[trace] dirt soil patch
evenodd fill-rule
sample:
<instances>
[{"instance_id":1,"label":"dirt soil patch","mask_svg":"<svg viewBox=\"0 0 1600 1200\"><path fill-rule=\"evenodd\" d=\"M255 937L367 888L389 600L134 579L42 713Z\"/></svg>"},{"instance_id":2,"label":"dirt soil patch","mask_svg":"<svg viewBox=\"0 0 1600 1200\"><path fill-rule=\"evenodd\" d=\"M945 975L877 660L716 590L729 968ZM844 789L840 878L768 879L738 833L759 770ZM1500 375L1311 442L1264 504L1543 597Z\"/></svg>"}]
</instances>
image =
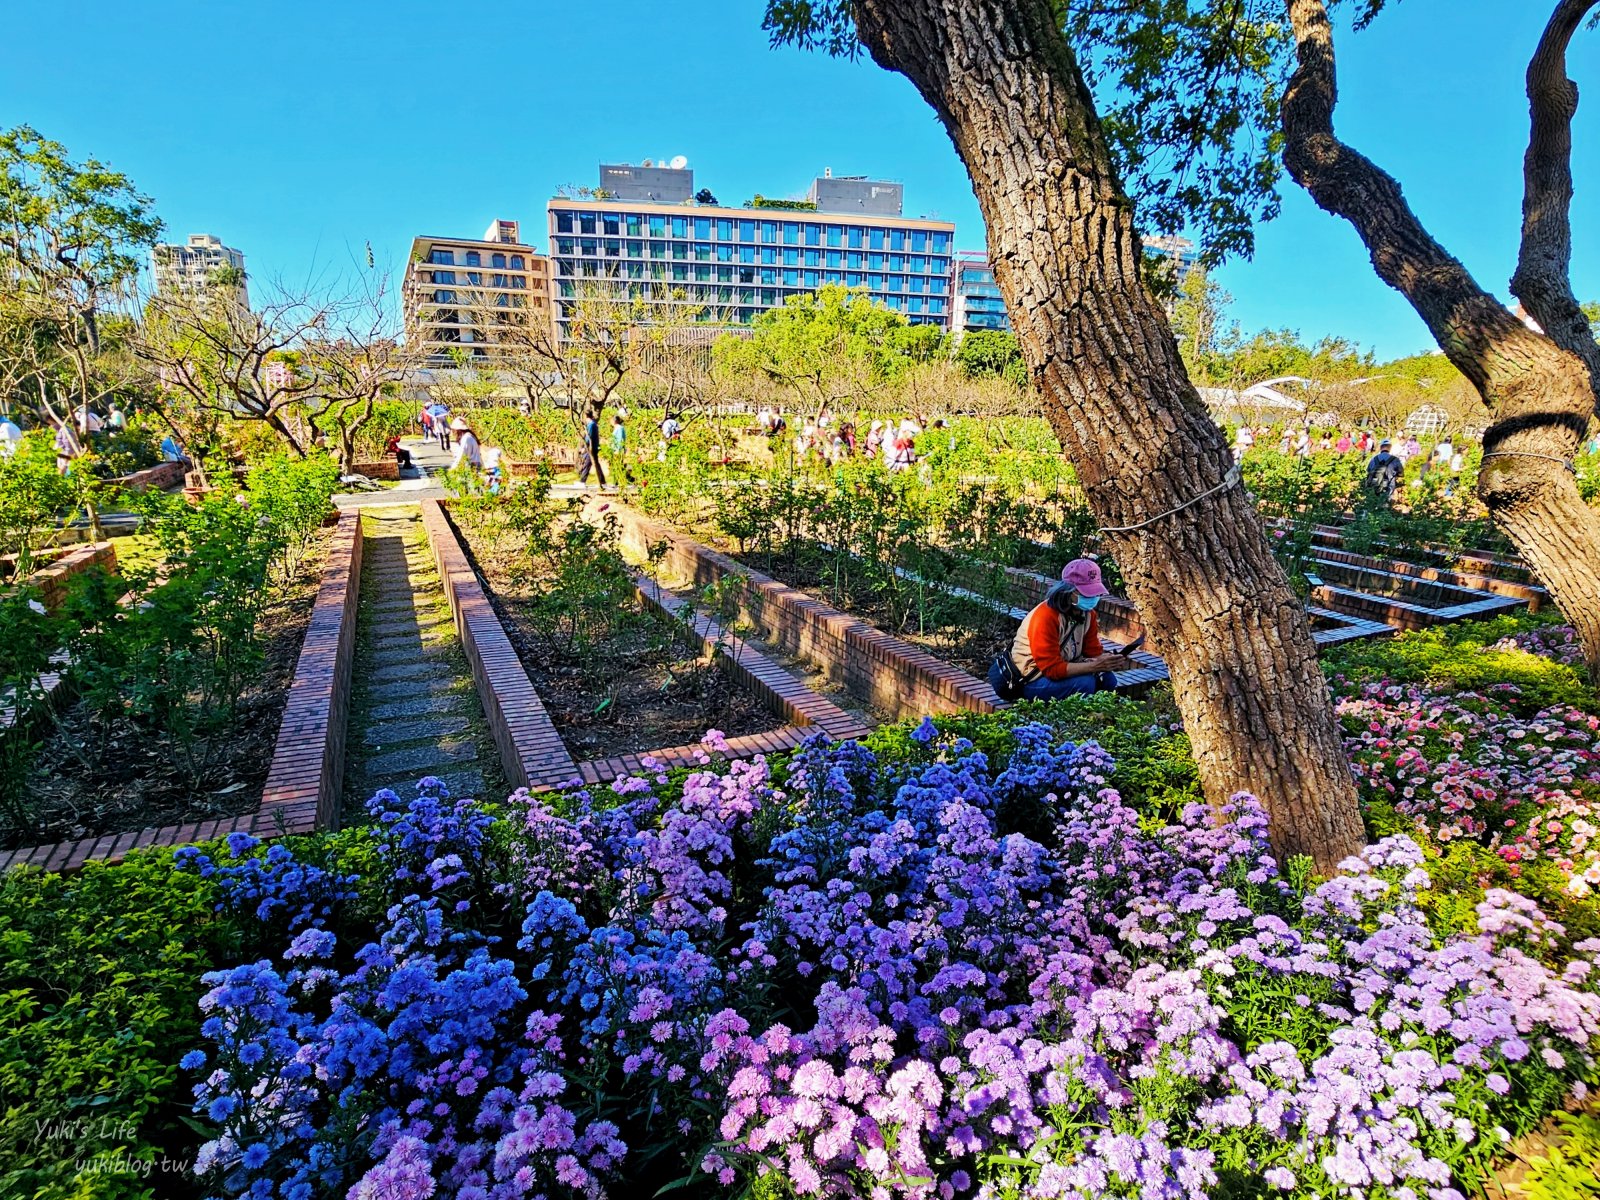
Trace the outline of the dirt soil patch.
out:
<instances>
[{"instance_id":1,"label":"dirt soil patch","mask_svg":"<svg viewBox=\"0 0 1600 1200\"><path fill-rule=\"evenodd\" d=\"M89 760L75 748L85 746L93 723L82 704L70 703L52 719L45 716L35 736L43 740L33 756L30 779L33 827L3 831L3 849L239 815L256 810L271 764L282 714L317 594L330 530L325 529L301 562L298 572L263 611L259 627L265 637L263 670L242 699L232 727L212 740L208 765L198 785L176 768L158 745L129 725L115 726L107 745Z\"/></svg>"},{"instance_id":2,"label":"dirt soil patch","mask_svg":"<svg viewBox=\"0 0 1600 1200\"><path fill-rule=\"evenodd\" d=\"M457 526L493 606L535 688L574 759L582 761L696 743L710 727L732 737L780 729L786 722L691 648L666 619L636 602L617 616L607 637L591 651L569 654L549 641L528 611L535 593L531 585L513 580L511 555L463 521Z\"/></svg>"}]
</instances>

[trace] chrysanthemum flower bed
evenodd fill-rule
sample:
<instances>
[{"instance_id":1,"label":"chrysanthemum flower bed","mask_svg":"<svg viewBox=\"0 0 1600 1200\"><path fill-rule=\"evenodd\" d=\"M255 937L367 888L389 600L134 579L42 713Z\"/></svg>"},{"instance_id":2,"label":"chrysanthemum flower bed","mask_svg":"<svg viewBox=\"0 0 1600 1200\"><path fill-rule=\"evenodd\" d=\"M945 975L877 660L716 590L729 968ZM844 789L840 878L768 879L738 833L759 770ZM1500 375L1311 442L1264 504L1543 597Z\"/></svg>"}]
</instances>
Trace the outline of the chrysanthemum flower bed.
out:
<instances>
[{"instance_id":1,"label":"chrysanthemum flower bed","mask_svg":"<svg viewBox=\"0 0 1600 1200\"><path fill-rule=\"evenodd\" d=\"M178 868L210 877L268 954L206 977L204 1048L188 1055L201 1112L221 1133L201 1154L215 1192L228 1195L398 1197L646 1196L679 1180L690 1194L899 1198L1259 1195L1449 1197L1479 1186L1512 1140L1593 1082L1600 1011L1599 941L1573 942L1522 895L1490 888L1476 904L1470 935L1429 905L1424 852L1407 836L1386 836L1332 879L1310 887L1300 863L1281 873L1268 854L1260 806L1241 794L1219 825L1197 805L1168 825L1108 788L1115 764L1099 745L1061 740L1046 724L1022 724L983 751L925 721L910 737L891 731L869 746L812 742L783 765L722 763L710 736L702 770L621 780L604 794L513 798L497 816L424 780L415 799L375 796L372 831L324 862L236 838L223 854L181 853Z\"/></svg>"}]
</instances>

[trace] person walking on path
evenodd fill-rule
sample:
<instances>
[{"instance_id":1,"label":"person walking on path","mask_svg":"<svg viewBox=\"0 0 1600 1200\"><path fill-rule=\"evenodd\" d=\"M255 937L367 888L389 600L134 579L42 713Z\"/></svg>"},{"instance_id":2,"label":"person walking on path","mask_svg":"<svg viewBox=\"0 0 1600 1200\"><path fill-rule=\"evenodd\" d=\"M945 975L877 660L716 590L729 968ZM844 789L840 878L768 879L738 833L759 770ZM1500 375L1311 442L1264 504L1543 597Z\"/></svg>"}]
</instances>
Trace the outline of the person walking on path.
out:
<instances>
[{"instance_id":1,"label":"person walking on path","mask_svg":"<svg viewBox=\"0 0 1600 1200\"><path fill-rule=\"evenodd\" d=\"M1062 572L1062 580L1022 621L1007 653L1021 683L1020 699L1046 700L1116 688L1115 671L1131 669L1134 664L1122 651L1107 651L1100 641L1096 606L1107 592L1098 565L1090 559L1078 559L1068 563ZM999 693L1003 685L1003 662L998 660L990 667L989 680Z\"/></svg>"},{"instance_id":2,"label":"person walking on path","mask_svg":"<svg viewBox=\"0 0 1600 1200\"><path fill-rule=\"evenodd\" d=\"M589 474L591 469L596 473L598 486L604 487L606 482L600 460L600 434L598 420L592 415L586 419L579 463L578 478L580 485L587 486Z\"/></svg>"},{"instance_id":3,"label":"person walking on path","mask_svg":"<svg viewBox=\"0 0 1600 1200\"><path fill-rule=\"evenodd\" d=\"M451 464L451 470L465 462L476 471L481 471L483 466L482 450L477 436L464 419L457 417L450 424L449 429L458 434L456 452Z\"/></svg>"},{"instance_id":4,"label":"person walking on path","mask_svg":"<svg viewBox=\"0 0 1600 1200\"><path fill-rule=\"evenodd\" d=\"M73 460L82 455L83 451L81 443L67 420L63 419L58 423L54 441L56 453L56 467L59 474L65 475L69 473Z\"/></svg>"},{"instance_id":5,"label":"person walking on path","mask_svg":"<svg viewBox=\"0 0 1600 1200\"><path fill-rule=\"evenodd\" d=\"M633 482L626 458L627 431L622 411L613 414L611 433L611 463L614 480L624 479L629 483Z\"/></svg>"},{"instance_id":6,"label":"person walking on path","mask_svg":"<svg viewBox=\"0 0 1600 1200\"><path fill-rule=\"evenodd\" d=\"M1401 460L1391 452L1391 443L1389 439L1380 441L1378 453L1368 462L1365 478L1365 486L1381 498L1386 505L1390 502L1404 468Z\"/></svg>"},{"instance_id":7,"label":"person walking on path","mask_svg":"<svg viewBox=\"0 0 1600 1200\"><path fill-rule=\"evenodd\" d=\"M441 450L450 451L451 434L449 421L450 411L443 403L435 402L429 407L429 413L432 418L434 434L438 439Z\"/></svg>"}]
</instances>

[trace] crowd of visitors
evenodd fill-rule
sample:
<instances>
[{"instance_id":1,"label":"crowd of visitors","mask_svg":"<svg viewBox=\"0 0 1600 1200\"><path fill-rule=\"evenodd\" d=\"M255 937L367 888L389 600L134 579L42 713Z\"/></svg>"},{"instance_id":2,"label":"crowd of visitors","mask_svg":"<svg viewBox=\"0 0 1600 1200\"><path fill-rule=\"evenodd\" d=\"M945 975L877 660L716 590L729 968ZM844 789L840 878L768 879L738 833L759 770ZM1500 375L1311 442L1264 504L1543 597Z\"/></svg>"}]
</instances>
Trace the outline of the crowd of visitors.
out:
<instances>
[{"instance_id":1,"label":"crowd of visitors","mask_svg":"<svg viewBox=\"0 0 1600 1200\"><path fill-rule=\"evenodd\" d=\"M1285 426L1277 436L1278 453L1304 458L1320 452L1369 455L1365 475L1365 486L1386 501L1391 499L1403 480L1409 463L1420 460L1421 466L1411 485L1418 487L1435 474L1442 478L1445 495L1456 493L1465 464L1465 454L1450 433L1443 434L1429 449L1413 434L1390 436L1364 429L1338 433L1324 432L1314 437L1310 427ZM1240 425L1234 437L1234 458L1240 461L1254 449L1270 443L1271 429Z\"/></svg>"}]
</instances>

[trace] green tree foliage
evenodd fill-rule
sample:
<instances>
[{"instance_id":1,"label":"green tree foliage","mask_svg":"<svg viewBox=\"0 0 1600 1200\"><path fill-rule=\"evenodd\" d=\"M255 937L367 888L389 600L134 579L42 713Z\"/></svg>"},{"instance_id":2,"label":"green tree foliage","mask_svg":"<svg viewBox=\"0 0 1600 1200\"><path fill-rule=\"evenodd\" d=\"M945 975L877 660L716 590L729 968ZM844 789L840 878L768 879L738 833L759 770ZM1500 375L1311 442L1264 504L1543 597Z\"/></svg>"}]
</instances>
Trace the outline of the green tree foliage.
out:
<instances>
[{"instance_id":1,"label":"green tree foliage","mask_svg":"<svg viewBox=\"0 0 1600 1200\"><path fill-rule=\"evenodd\" d=\"M1020 387L1026 386L1028 381L1027 371L1015 335L1009 331L989 330L976 330L963 333L955 355L956 362L968 378L1002 378Z\"/></svg>"},{"instance_id":2,"label":"green tree foliage","mask_svg":"<svg viewBox=\"0 0 1600 1200\"><path fill-rule=\"evenodd\" d=\"M151 210L151 200L137 191L126 176L91 158L75 164L63 146L25 125L0 133L0 279L9 295L0 310L24 324L22 332L3 337L50 350L54 363L41 364L32 372L44 393L50 384L69 395L73 404L87 405L106 391L100 379L100 319L104 309L128 293L136 276L144 248L153 245L163 226ZM47 342L38 341L42 331L51 334Z\"/></svg>"},{"instance_id":3,"label":"green tree foliage","mask_svg":"<svg viewBox=\"0 0 1600 1200\"><path fill-rule=\"evenodd\" d=\"M942 336L934 326L910 324L905 316L871 300L866 290L827 284L816 293L787 297L783 305L759 314L751 323L749 338L730 333L718 339L712 350L716 368L741 377L764 377L792 389L798 405L817 410L862 402L873 388L898 381L910 367L933 360L942 350Z\"/></svg>"}]
</instances>

